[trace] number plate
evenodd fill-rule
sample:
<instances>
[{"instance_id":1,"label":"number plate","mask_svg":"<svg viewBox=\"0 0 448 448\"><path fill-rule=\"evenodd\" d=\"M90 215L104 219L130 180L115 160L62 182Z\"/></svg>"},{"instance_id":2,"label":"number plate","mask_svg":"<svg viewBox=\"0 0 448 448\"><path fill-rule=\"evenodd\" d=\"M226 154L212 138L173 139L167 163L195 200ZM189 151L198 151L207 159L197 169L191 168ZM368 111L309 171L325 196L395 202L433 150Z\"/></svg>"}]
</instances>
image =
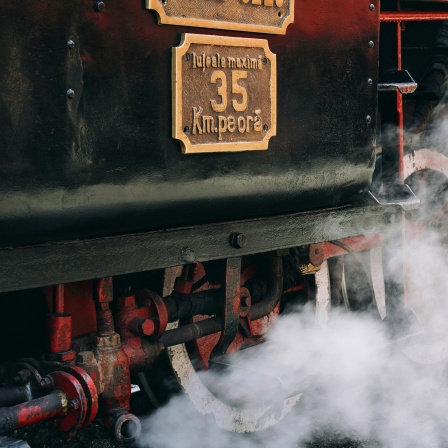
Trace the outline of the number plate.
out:
<instances>
[{"instance_id":1,"label":"number plate","mask_svg":"<svg viewBox=\"0 0 448 448\"><path fill-rule=\"evenodd\" d=\"M268 149L269 138L276 135L276 56L270 51L266 40L185 34L179 47L173 48L173 68L172 72L173 94L173 137L181 142L182 152L189 153L258 150Z\"/></svg>"},{"instance_id":2,"label":"number plate","mask_svg":"<svg viewBox=\"0 0 448 448\"><path fill-rule=\"evenodd\" d=\"M247 31L264 33L285 34L287 26L294 21L294 0L146 0L146 8L157 11L159 23L188 26Z\"/></svg>"}]
</instances>

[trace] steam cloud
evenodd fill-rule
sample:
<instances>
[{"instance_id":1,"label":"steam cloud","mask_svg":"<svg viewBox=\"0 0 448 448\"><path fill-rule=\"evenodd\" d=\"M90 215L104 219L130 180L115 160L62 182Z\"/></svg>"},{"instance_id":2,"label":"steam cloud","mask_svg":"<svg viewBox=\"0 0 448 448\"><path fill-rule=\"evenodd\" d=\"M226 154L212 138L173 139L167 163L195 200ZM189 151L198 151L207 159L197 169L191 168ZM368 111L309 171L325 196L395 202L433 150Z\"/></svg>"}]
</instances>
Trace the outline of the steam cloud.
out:
<instances>
[{"instance_id":1,"label":"steam cloud","mask_svg":"<svg viewBox=\"0 0 448 448\"><path fill-rule=\"evenodd\" d=\"M402 275L401 258L406 260L407 307L415 311L420 325L408 328L408 334L390 336L389 315L383 322L375 312L350 312L340 308L330 309L328 325L315 324L315 309L309 305L280 317L268 335L266 344L242 352L232 360L229 367L219 372L202 372L201 377L204 383L223 382L230 396L236 395L243 406L253 406L254 398L275 409L283 397L303 391L300 400L280 422L264 431L248 434L235 434L217 428L213 415L200 415L185 395L179 395L144 421L141 445L150 448L227 448L231 446L240 448L305 447L320 433L343 434L363 442L362 446L405 448L415 447L436 448L448 446L448 285L446 247L447 228L431 214L436 208L440 212L446 196L441 177L423 177L424 190L417 180L413 183L422 195L423 204L417 218L431 223L419 237L406 245L403 252L397 248L397 258L390 257L386 269L394 275ZM435 111L433 122L437 124L437 131L431 130L436 142L425 141L427 147L439 147L448 141L448 125L445 100ZM356 279L352 277L350 287L356 288ZM397 236L402 231L397 225ZM365 290L365 283L358 288Z\"/></svg>"}]
</instances>

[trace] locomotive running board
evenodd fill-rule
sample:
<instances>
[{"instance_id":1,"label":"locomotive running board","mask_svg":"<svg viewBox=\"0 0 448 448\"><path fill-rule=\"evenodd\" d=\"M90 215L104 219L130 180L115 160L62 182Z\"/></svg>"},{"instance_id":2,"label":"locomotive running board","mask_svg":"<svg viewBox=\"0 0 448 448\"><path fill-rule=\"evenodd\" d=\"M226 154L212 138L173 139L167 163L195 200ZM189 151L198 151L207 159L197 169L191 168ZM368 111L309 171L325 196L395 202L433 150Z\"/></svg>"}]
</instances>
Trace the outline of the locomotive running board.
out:
<instances>
[{"instance_id":1,"label":"locomotive running board","mask_svg":"<svg viewBox=\"0 0 448 448\"><path fill-rule=\"evenodd\" d=\"M315 243L384 232L389 224L401 216L401 207L391 205L351 206L247 220L211 224L142 233L11 248L0 249L0 292L16 290L152 270L195 262L200 262L272 251ZM233 235L242 235L240 244L234 244Z\"/></svg>"}]
</instances>

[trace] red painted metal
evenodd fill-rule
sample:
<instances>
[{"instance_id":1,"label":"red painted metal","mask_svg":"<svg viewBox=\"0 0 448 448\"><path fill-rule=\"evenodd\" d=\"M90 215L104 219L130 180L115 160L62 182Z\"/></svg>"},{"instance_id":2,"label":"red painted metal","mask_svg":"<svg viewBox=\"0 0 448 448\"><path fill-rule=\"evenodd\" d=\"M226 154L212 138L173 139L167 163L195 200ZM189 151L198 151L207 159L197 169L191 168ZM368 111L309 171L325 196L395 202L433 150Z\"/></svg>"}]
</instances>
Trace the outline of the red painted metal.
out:
<instances>
[{"instance_id":1,"label":"red painted metal","mask_svg":"<svg viewBox=\"0 0 448 448\"><path fill-rule=\"evenodd\" d=\"M113 299L113 294L112 277L98 279L95 290L96 294L95 298L97 321L97 330L99 336L106 336L113 335L115 332L112 312L110 309L109 304Z\"/></svg>"},{"instance_id":2,"label":"red painted metal","mask_svg":"<svg viewBox=\"0 0 448 448\"><path fill-rule=\"evenodd\" d=\"M310 262L315 266L319 266L326 260L332 257L347 254L347 251L341 247L335 245L330 242L322 242L324 243L313 244L310 246L309 255ZM349 238L340 241L354 251L359 252L369 250L373 248L382 246L383 242L383 234L375 234L371 235Z\"/></svg>"},{"instance_id":3,"label":"red painted metal","mask_svg":"<svg viewBox=\"0 0 448 448\"><path fill-rule=\"evenodd\" d=\"M66 415L68 406L68 402L66 394L60 390L56 390L48 395L7 409L10 413L14 415L16 429L28 426L47 420Z\"/></svg>"},{"instance_id":4,"label":"red painted metal","mask_svg":"<svg viewBox=\"0 0 448 448\"><path fill-rule=\"evenodd\" d=\"M57 314L63 314L64 312L64 285L60 284L53 287L53 312Z\"/></svg>"},{"instance_id":5,"label":"red painted metal","mask_svg":"<svg viewBox=\"0 0 448 448\"><path fill-rule=\"evenodd\" d=\"M67 284L65 286L65 313L72 315L72 337L77 338L83 336L87 336L96 332L96 317L94 297L93 281L86 281Z\"/></svg>"},{"instance_id":6,"label":"red painted metal","mask_svg":"<svg viewBox=\"0 0 448 448\"><path fill-rule=\"evenodd\" d=\"M49 348L49 360L65 363L69 363L73 361L75 357L75 352L71 349L72 343L72 319L71 315L64 313L65 307L65 285L60 284L53 287L52 290L52 306L53 312L47 316L47 328Z\"/></svg>"},{"instance_id":7,"label":"red painted metal","mask_svg":"<svg viewBox=\"0 0 448 448\"><path fill-rule=\"evenodd\" d=\"M50 314L47 318L47 326L49 337L49 345L50 353L55 354L70 351L72 340L72 319L70 315ZM73 360L74 354L72 358Z\"/></svg>"},{"instance_id":8,"label":"red painted metal","mask_svg":"<svg viewBox=\"0 0 448 448\"><path fill-rule=\"evenodd\" d=\"M91 376L83 369L78 366L75 367L67 366L62 369L76 379L81 386L86 397L85 416L83 420L83 427L91 424L96 417L98 409L98 392L95 384ZM77 411L76 403L80 404L78 397L72 397L68 394L67 394L69 401L69 411ZM59 381L55 381L55 385L57 385Z\"/></svg>"},{"instance_id":9,"label":"red painted metal","mask_svg":"<svg viewBox=\"0 0 448 448\"><path fill-rule=\"evenodd\" d=\"M151 296L159 296L146 290L140 293L140 298L144 306L137 306L135 295L129 295L117 298L117 327L121 336L124 350L128 357L131 371L140 371L152 366L155 358L161 352L161 347L151 343L145 338L140 336L152 336L158 339L159 331L164 332L168 322L168 315L162 299L159 298L161 303L153 304ZM147 322L151 322L153 331L146 335L142 334L150 326Z\"/></svg>"},{"instance_id":10,"label":"red painted metal","mask_svg":"<svg viewBox=\"0 0 448 448\"><path fill-rule=\"evenodd\" d=\"M83 427L86 418L87 410L89 405L87 397L82 386L76 377L67 372L61 371L56 371L50 375L55 389L63 392L66 397L66 413L65 417L57 421L57 428L62 431L69 433L72 433Z\"/></svg>"},{"instance_id":11,"label":"red painted metal","mask_svg":"<svg viewBox=\"0 0 448 448\"><path fill-rule=\"evenodd\" d=\"M63 287L63 314L72 315L72 337L76 338L89 335L96 332L96 315L94 297L94 290L93 281L85 281L81 282L70 283L59 286ZM51 312L55 312L56 307L55 292L56 287L46 287L44 291L48 308ZM60 305L58 310L61 310Z\"/></svg>"},{"instance_id":12,"label":"red painted metal","mask_svg":"<svg viewBox=\"0 0 448 448\"><path fill-rule=\"evenodd\" d=\"M131 384L129 359L121 343L120 335L114 331L115 329L113 316L108 304L113 301L113 291L112 278L98 279L96 291L97 329L97 336L95 346L95 355L98 365L100 388L102 392L100 396L100 402L102 410L104 416L103 420L108 427L113 427L118 416L125 414L129 411L130 407L129 401L131 393Z\"/></svg>"},{"instance_id":13,"label":"red painted metal","mask_svg":"<svg viewBox=\"0 0 448 448\"><path fill-rule=\"evenodd\" d=\"M448 20L448 12L424 11L425 12L405 11L400 11L396 12L380 12L380 22L390 22L413 21L441 21Z\"/></svg>"},{"instance_id":14,"label":"red painted metal","mask_svg":"<svg viewBox=\"0 0 448 448\"><path fill-rule=\"evenodd\" d=\"M168 324L168 312L165 304L163 300L159 295L152 291L148 289L144 289L138 293L137 297L141 302L144 308L146 309L147 317L153 321L155 325L153 334L144 334L147 336L151 336L155 339L159 339L165 331Z\"/></svg>"},{"instance_id":15,"label":"red painted metal","mask_svg":"<svg viewBox=\"0 0 448 448\"><path fill-rule=\"evenodd\" d=\"M60 430L70 434L91 423L96 416L98 408L98 400L96 388L90 376L79 367L66 367L64 371L56 371L45 377L42 383L45 387L54 389L49 395L22 403L16 406L0 409L0 431L17 429L55 418L56 427Z\"/></svg>"}]
</instances>

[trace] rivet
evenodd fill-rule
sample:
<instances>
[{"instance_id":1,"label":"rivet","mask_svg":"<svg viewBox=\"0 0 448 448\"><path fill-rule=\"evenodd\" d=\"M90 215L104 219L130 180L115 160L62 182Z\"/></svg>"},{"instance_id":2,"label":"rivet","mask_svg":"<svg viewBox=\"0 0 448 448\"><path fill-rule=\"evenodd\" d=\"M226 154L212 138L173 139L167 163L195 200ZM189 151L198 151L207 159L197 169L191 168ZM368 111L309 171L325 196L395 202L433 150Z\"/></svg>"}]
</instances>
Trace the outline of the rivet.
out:
<instances>
[{"instance_id":1,"label":"rivet","mask_svg":"<svg viewBox=\"0 0 448 448\"><path fill-rule=\"evenodd\" d=\"M96 1L94 7L95 11L101 13L105 11L106 6L104 2L102 1Z\"/></svg>"},{"instance_id":2,"label":"rivet","mask_svg":"<svg viewBox=\"0 0 448 448\"><path fill-rule=\"evenodd\" d=\"M372 85L373 83L373 81L370 77L367 81L368 85Z\"/></svg>"},{"instance_id":3,"label":"rivet","mask_svg":"<svg viewBox=\"0 0 448 448\"><path fill-rule=\"evenodd\" d=\"M371 123L372 119L370 115L367 115L366 118L366 123L369 124Z\"/></svg>"},{"instance_id":4,"label":"rivet","mask_svg":"<svg viewBox=\"0 0 448 448\"><path fill-rule=\"evenodd\" d=\"M369 48L373 48L374 47L374 43L371 39L368 44Z\"/></svg>"},{"instance_id":5,"label":"rivet","mask_svg":"<svg viewBox=\"0 0 448 448\"><path fill-rule=\"evenodd\" d=\"M75 43L74 41L70 39L70 40L67 41L67 46L69 49L73 49L75 47Z\"/></svg>"},{"instance_id":6,"label":"rivet","mask_svg":"<svg viewBox=\"0 0 448 448\"><path fill-rule=\"evenodd\" d=\"M372 2L369 7L371 11L374 11L375 10L375 6Z\"/></svg>"},{"instance_id":7,"label":"rivet","mask_svg":"<svg viewBox=\"0 0 448 448\"><path fill-rule=\"evenodd\" d=\"M66 94L69 99L73 99L75 95L75 94L74 90L70 89L68 89L66 93Z\"/></svg>"}]
</instances>

